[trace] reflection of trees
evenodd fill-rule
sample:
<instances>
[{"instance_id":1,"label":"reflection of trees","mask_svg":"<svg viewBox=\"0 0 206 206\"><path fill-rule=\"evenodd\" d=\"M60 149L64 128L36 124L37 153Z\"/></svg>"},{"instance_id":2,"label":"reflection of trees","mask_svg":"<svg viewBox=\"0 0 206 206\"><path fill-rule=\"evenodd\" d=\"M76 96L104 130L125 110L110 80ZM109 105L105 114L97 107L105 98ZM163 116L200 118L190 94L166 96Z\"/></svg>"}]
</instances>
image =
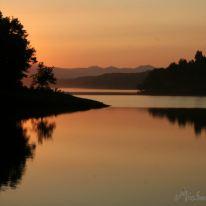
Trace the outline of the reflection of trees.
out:
<instances>
[{"instance_id":1,"label":"reflection of trees","mask_svg":"<svg viewBox=\"0 0 206 206\"><path fill-rule=\"evenodd\" d=\"M27 160L34 157L34 153L36 145L28 142L30 137L28 134L29 132L27 128L23 126L23 121L17 121L13 118L9 118L2 116L2 121L0 121L0 129L1 133L0 140L0 191L5 190L9 188L15 188L20 183L25 172L26 164ZM55 122L49 122L49 120L44 118L39 119L32 119L32 125L34 129L38 138L38 143L42 143L44 139L48 139L52 137L53 132L56 126Z\"/></svg>"},{"instance_id":2,"label":"reflection of trees","mask_svg":"<svg viewBox=\"0 0 206 206\"><path fill-rule=\"evenodd\" d=\"M25 171L26 162L28 158L33 158L34 153L35 145L31 144L29 144L29 138L27 135L26 130L22 128L21 122L16 122L15 120L3 118L3 121L0 122L0 129L1 133L0 142L0 190L5 189L9 187L14 188L19 184Z\"/></svg>"},{"instance_id":3,"label":"reflection of trees","mask_svg":"<svg viewBox=\"0 0 206 206\"><path fill-rule=\"evenodd\" d=\"M177 123L180 127L184 127L187 125L193 125L194 129L196 135L200 135L204 129L206 132L206 109L160 109L155 108L153 109L149 109L148 112L155 118L162 118L166 117L169 121L170 122L174 124Z\"/></svg>"},{"instance_id":4,"label":"reflection of trees","mask_svg":"<svg viewBox=\"0 0 206 206\"><path fill-rule=\"evenodd\" d=\"M32 120L33 131L34 130L36 132L38 140L38 143L42 144L44 139L46 140L51 139L55 128L56 128L56 126L55 122L49 122L49 120L45 118L39 118L41 119L36 119Z\"/></svg>"}]
</instances>

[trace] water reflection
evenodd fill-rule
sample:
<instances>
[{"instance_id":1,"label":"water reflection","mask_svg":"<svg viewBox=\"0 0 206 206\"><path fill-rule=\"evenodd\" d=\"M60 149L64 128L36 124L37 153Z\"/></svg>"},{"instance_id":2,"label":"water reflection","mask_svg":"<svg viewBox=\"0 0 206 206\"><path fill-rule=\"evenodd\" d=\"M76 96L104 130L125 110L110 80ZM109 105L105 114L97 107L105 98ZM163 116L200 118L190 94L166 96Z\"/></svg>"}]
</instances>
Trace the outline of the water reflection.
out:
<instances>
[{"instance_id":1,"label":"water reflection","mask_svg":"<svg viewBox=\"0 0 206 206\"><path fill-rule=\"evenodd\" d=\"M26 168L26 164L28 159L32 159L34 156L36 145L35 143L29 143L30 136L27 128L23 127L24 121L19 120L15 120L15 118L9 117L11 118L4 117L0 123L0 129L1 133L0 142L0 192L9 189L9 188L14 189L21 183L22 177L24 175ZM42 144L44 139L51 139L53 133L56 126L55 122L49 122L47 118L41 118L39 119L33 119L32 122L33 128L35 132L38 139L38 143Z\"/></svg>"},{"instance_id":2,"label":"water reflection","mask_svg":"<svg viewBox=\"0 0 206 206\"><path fill-rule=\"evenodd\" d=\"M56 127L56 123L55 122L51 122L46 118L42 118L38 119L33 119L32 122L33 131L35 131L38 139L38 143L41 144L43 143L43 140L47 140L51 139L54 131Z\"/></svg>"},{"instance_id":3,"label":"water reflection","mask_svg":"<svg viewBox=\"0 0 206 206\"><path fill-rule=\"evenodd\" d=\"M14 119L5 119L1 122L0 127L1 132L0 145L0 190L4 190L8 187L15 188L17 184L19 184L24 173L27 159L32 158L33 158L34 154L35 145L31 144L29 144L29 137L27 134L26 130L22 128L22 123L19 121L14 121Z\"/></svg>"},{"instance_id":4,"label":"water reflection","mask_svg":"<svg viewBox=\"0 0 206 206\"><path fill-rule=\"evenodd\" d=\"M1 118L0 127L1 132L0 143L0 191L10 188L15 188L19 185L26 170L27 160L34 158L35 150L36 146L43 143L48 140L51 140L56 127L56 122L51 118L39 118L30 120L28 125L28 121L16 120L13 118L6 118L6 116ZM153 129L159 126L158 120L156 126L155 122L157 121L147 116L145 110L124 110L120 109L116 110L111 108L106 110L84 113L84 115L78 114L75 116L66 115L59 126L66 129L68 124L72 124L71 128L73 128L73 134L78 137L88 136L89 138L94 132L93 127L94 119L98 119L100 120L95 126L95 135L99 135L99 141L105 141L107 136L110 140L105 149L104 144L100 146L99 150L103 149L107 150L112 146L111 142L110 135L115 136L114 134L118 134L122 133L122 139L114 140L118 142L118 144L125 141L125 136L129 134L123 132L129 130L128 128L133 129L130 136L133 142L135 137L138 136L137 141L142 138L147 144L148 131ZM206 131L206 110L202 109L159 109L147 109L150 115L155 118L165 118L173 124L177 123L180 127L184 127L187 125L192 125L197 136ZM31 143L30 139L31 139L30 133L34 135L37 141L35 143ZM93 145L97 138L91 139L91 143L85 145ZM88 149L89 151L96 148L96 145ZM85 138L82 138L82 144L85 144ZM161 131L154 131L161 136ZM104 132L98 133L103 127ZM83 156L91 154L88 151ZM147 155L147 150L142 151ZM107 119L111 119L109 125ZM160 148L154 150L157 151L161 151ZM74 144L74 151L76 145L80 145L78 144ZM78 133L80 129L83 133ZM124 119L120 118L124 115ZM101 135L105 135L104 139ZM113 118L110 118L112 113ZM119 129L121 132L117 133ZM87 151L85 150L78 150L81 151ZM139 124L139 130L137 127Z\"/></svg>"},{"instance_id":5,"label":"water reflection","mask_svg":"<svg viewBox=\"0 0 206 206\"><path fill-rule=\"evenodd\" d=\"M40 118L21 122L20 129L17 125L7 121L1 125L1 130L4 131L1 138L5 139L7 134L11 134L16 138L16 133L21 133L23 140L28 139L26 146L18 147L25 148L33 142L37 145L32 151L33 155L36 154L36 160L30 163L28 154L23 157L17 157L24 160L24 164L18 163L16 167L11 163L10 171L5 163L9 162L6 152L10 151L11 143L14 148L12 137L8 144L3 143L4 152L1 151L1 168L5 168L4 176L6 176L4 183L8 184L9 174L16 174L19 167L24 168L22 173L15 184L21 187L13 192L8 191L0 193L0 205L9 206L13 205L17 206L28 205L65 205L71 202L75 205L84 205L97 206L100 202L104 205L139 205L143 206L150 205L155 205L162 206L175 204L174 198L177 193L182 187L193 188L204 194L206 190L205 178L206 168L205 162L206 160L206 138L202 138L197 141L194 138L193 129L194 123L189 123L188 119L194 116L196 112L194 111L191 115L188 109L185 115L179 115L185 111L178 110L173 117L173 122L181 121L175 116L185 116L184 125L191 124L184 129L180 129L178 125L169 124L166 110L150 110L151 116L146 109L128 108L110 108L61 115L56 118ZM197 118L204 119L206 112L202 111L196 114ZM43 145L38 148L38 133L42 138ZM53 130L54 144L47 144L47 139L51 140L52 134ZM16 160L15 151L10 158ZM55 128L46 130L48 133L43 132L45 128ZM54 125L51 123L56 123L56 128L48 125ZM204 123L201 131L205 133ZM159 115L166 118L162 119L157 118ZM6 131L5 127L6 124L10 125ZM21 184L21 177L26 172ZM152 114L158 114L153 118ZM31 145L29 151L33 149ZM22 148L20 151L27 150ZM203 133L202 137L206 137ZM29 167L30 170L25 170ZM1 185L3 185L1 178Z\"/></svg>"},{"instance_id":6,"label":"water reflection","mask_svg":"<svg viewBox=\"0 0 206 206\"><path fill-rule=\"evenodd\" d=\"M148 109L149 114L153 117L156 118L166 118L168 119L170 123L175 124L177 123L180 127L186 127L187 125L191 125L194 127L194 131L197 137L204 131L206 132L206 109L164 109L154 108L152 109Z\"/></svg>"}]
</instances>

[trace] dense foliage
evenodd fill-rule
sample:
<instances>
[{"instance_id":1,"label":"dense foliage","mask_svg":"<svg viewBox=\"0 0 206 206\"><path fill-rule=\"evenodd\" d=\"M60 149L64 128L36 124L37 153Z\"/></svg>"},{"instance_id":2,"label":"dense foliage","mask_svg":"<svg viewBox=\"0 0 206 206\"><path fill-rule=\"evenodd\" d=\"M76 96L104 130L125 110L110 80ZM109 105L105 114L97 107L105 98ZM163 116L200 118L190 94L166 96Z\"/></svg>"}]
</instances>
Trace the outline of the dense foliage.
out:
<instances>
[{"instance_id":1,"label":"dense foliage","mask_svg":"<svg viewBox=\"0 0 206 206\"><path fill-rule=\"evenodd\" d=\"M206 58L201 51L197 51L196 55L194 60L188 61L184 59L180 59L178 63L173 63L169 65L166 69L155 69L150 72L148 76L142 84L138 86L138 89L141 89L142 91L167 94L197 94L203 95L201 94L206 94Z\"/></svg>"},{"instance_id":2,"label":"dense foliage","mask_svg":"<svg viewBox=\"0 0 206 206\"><path fill-rule=\"evenodd\" d=\"M35 50L31 47L28 38L27 40L28 35L26 31L23 26L17 18L4 17L0 11L0 63L1 75L2 77L0 83L0 89L15 90L22 86L21 80L27 76L27 72L31 65L36 62L35 54Z\"/></svg>"}]
</instances>

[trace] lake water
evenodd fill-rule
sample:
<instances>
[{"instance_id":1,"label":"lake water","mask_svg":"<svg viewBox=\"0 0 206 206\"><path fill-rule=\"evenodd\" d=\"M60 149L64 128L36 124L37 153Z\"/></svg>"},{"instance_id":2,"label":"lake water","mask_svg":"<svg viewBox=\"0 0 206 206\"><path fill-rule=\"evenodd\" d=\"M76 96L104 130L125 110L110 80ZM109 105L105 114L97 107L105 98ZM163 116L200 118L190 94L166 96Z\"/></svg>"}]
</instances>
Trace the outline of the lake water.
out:
<instances>
[{"instance_id":1,"label":"lake water","mask_svg":"<svg viewBox=\"0 0 206 206\"><path fill-rule=\"evenodd\" d=\"M79 97L98 100L114 107L119 107L146 108L205 108L206 110L206 97L192 97L166 96L151 96L131 95L114 95L116 96L110 95L95 95L97 96L92 95L88 95L84 94L86 95L78 95Z\"/></svg>"},{"instance_id":2,"label":"lake water","mask_svg":"<svg viewBox=\"0 0 206 206\"><path fill-rule=\"evenodd\" d=\"M137 91L135 90L118 90L112 89L114 90L102 89L96 89L66 88L62 88L63 91L71 93L75 95L83 98L94 99L105 103L114 107L119 107L148 108L205 108L206 110L206 97L183 96L155 96L141 95L137 95Z\"/></svg>"},{"instance_id":3,"label":"lake water","mask_svg":"<svg viewBox=\"0 0 206 206\"><path fill-rule=\"evenodd\" d=\"M16 123L9 121L1 124L2 135L0 150L0 206L69 206L131 206L138 205L143 206L206 205L206 110L201 108L205 108L206 104L205 98L191 97L155 97L111 95L82 95L88 98L100 100L113 106L108 108L64 114L54 117L47 117L39 119L31 119ZM188 109L176 109L179 107Z\"/></svg>"}]
</instances>

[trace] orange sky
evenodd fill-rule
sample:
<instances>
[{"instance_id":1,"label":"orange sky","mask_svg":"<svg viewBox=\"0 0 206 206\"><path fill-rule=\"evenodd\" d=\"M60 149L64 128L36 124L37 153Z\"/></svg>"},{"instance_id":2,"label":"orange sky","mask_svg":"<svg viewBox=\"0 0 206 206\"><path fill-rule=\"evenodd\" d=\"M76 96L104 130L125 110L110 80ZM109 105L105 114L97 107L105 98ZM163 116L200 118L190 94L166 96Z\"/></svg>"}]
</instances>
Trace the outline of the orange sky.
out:
<instances>
[{"instance_id":1,"label":"orange sky","mask_svg":"<svg viewBox=\"0 0 206 206\"><path fill-rule=\"evenodd\" d=\"M188 58L192 58L197 49L206 51L206 0L118 0L34 0L23 0L19 1L9 0L1 0L0 7L4 15L18 17L25 26L32 44L37 49L37 56L39 61L44 61L47 65L65 67L84 67L93 65L106 66L128 66L133 67L144 64L151 64L155 66L167 66L171 61L176 61L181 57Z\"/></svg>"}]
</instances>

